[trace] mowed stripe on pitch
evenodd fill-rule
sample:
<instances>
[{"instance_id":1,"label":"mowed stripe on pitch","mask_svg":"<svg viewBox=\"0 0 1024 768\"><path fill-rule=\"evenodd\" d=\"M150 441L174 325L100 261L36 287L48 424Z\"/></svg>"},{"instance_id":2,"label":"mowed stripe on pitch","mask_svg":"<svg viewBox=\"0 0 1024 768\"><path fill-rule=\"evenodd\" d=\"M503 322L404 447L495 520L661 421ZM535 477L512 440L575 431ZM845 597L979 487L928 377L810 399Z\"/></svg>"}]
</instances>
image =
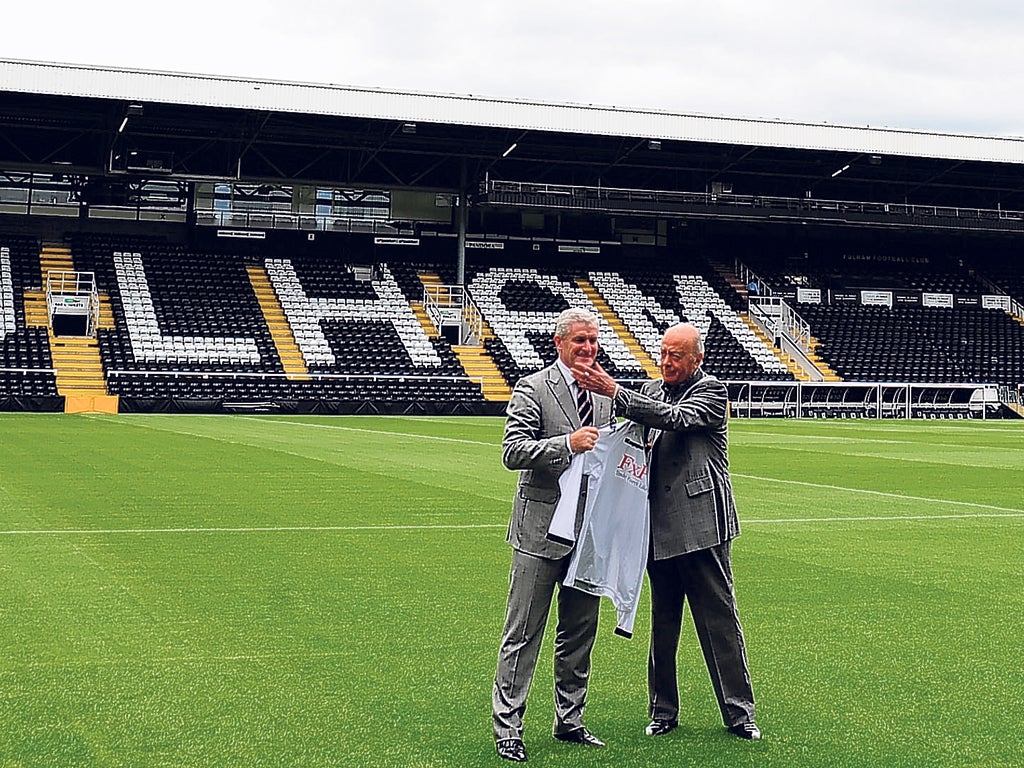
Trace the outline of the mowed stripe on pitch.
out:
<instances>
[{"instance_id":1,"label":"mowed stripe on pitch","mask_svg":"<svg viewBox=\"0 0 1024 768\"><path fill-rule=\"evenodd\" d=\"M839 516L766 519L741 518L744 524L786 524L947 520L980 518L995 519L1024 518L1024 509L971 502L918 496L794 480L733 473L733 478L804 487L817 490L864 495L923 503L928 505L962 507L989 511L972 513L843 517ZM444 530L492 530L506 527L505 523L489 524L352 525L326 526L179 527L120 529L45 529L0 531L0 536L37 535L140 535L179 534L325 532L358 532ZM309 428L368 433L389 437L445 442L475 444L488 447L500 447L494 443L403 432L319 424L273 419L262 422ZM235 442L219 436L167 428L163 425L150 428L225 442ZM255 421L253 417L240 417Z\"/></svg>"}]
</instances>

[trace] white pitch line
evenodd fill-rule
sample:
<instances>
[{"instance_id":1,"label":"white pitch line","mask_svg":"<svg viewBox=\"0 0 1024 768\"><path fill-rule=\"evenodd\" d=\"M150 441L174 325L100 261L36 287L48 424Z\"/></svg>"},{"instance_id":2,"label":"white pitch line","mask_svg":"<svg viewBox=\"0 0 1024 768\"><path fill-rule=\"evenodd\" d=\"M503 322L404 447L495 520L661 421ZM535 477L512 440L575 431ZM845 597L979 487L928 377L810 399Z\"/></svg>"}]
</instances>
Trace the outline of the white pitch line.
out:
<instances>
[{"instance_id":1,"label":"white pitch line","mask_svg":"<svg viewBox=\"0 0 1024 768\"><path fill-rule=\"evenodd\" d=\"M236 527L207 527L132 529L86 529L14 530L0 531L0 536L101 535L149 535L172 534L246 533L319 532L370 532L440 530L490 530L507 528L506 524L475 524L447 525L434 525L299 526ZM981 519L1011 519L1024 518L1024 511L1010 511L1005 513L972 513L937 515L910 515L764 519L741 519L741 524L783 524L912 521Z\"/></svg>"},{"instance_id":2,"label":"white pitch line","mask_svg":"<svg viewBox=\"0 0 1024 768\"><path fill-rule=\"evenodd\" d=\"M82 668L131 664L144 665L174 663L200 665L230 662L272 662L284 659L298 661L310 659L320 659L341 658L351 656L353 652L346 650L302 653L264 653L202 656L170 656L138 657L129 659L108 657L92 659L68 659L30 660L19 666L27 669Z\"/></svg>"},{"instance_id":3,"label":"white pitch line","mask_svg":"<svg viewBox=\"0 0 1024 768\"><path fill-rule=\"evenodd\" d=\"M499 448L499 443L421 434L342 426L335 424L326 424L303 422L297 422L279 419L274 419L272 423L311 428L370 434L381 436L407 438L441 442L475 445ZM256 421L263 421L252 417L240 417L246 419Z\"/></svg>"},{"instance_id":4,"label":"white pitch line","mask_svg":"<svg viewBox=\"0 0 1024 768\"><path fill-rule=\"evenodd\" d=\"M343 426L335 424L323 424L307 422L298 422L275 418L269 421L250 416L237 416L232 418L266 424L281 424L298 427L359 433L388 437L418 439L439 442L474 445L492 448L501 448L500 443L440 436ZM203 438L235 445L240 445L271 450L302 458L317 459L307 455L284 450L278 447L199 432L169 428L149 422L144 424L138 423L133 425L157 431L192 437ZM112 417L96 414L87 417L101 421L115 421Z\"/></svg>"},{"instance_id":5,"label":"white pitch line","mask_svg":"<svg viewBox=\"0 0 1024 768\"><path fill-rule=\"evenodd\" d=\"M870 495L894 499L925 502L933 504L949 505L992 510L1014 516L1024 515L1024 510L1016 508L971 502L918 496L865 489L853 488L785 479L762 477L733 473L732 477L772 483L795 485L805 487L859 494Z\"/></svg>"},{"instance_id":6,"label":"white pitch line","mask_svg":"<svg viewBox=\"0 0 1024 768\"><path fill-rule=\"evenodd\" d=\"M180 534L203 533L246 533L315 532L353 532L376 531L431 530L466 530L507 528L504 524L440 524L436 525L376 525L354 526L277 526L255 527L192 527L136 529L84 529L14 530L0 531L0 536L33 535L110 535L133 534Z\"/></svg>"},{"instance_id":7,"label":"white pitch line","mask_svg":"<svg viewBox=\"0 0 1024 768\"><path fill-rule=\"evenodd\" d=\"M741 524L770 524L834 522L871 522L904 521L954 520L973 519L991 519L1024 518L1024 511L1019 512L999 513L973 513L938 515L909 515L875 516L835 517L807 518L759 519L747 519L741 518Z\"/></svg>"}]
</instances>

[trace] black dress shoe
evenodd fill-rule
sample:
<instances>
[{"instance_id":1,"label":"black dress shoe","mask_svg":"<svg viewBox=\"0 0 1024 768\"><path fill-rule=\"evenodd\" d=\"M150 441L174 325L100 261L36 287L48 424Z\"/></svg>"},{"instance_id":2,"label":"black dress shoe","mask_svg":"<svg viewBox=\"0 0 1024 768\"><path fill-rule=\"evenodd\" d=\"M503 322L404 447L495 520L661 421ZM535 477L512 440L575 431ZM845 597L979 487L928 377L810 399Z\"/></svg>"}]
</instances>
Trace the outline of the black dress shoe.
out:
<instances>
[{"instance_id":1,"label":"black dress shoe","mask_svg":"<svg viewBox=\"0 0 1024 768\"><path fill-rule=\"evenodd\" d=\"M599 739L591 733L585 727L581 727L566 733L554 734L555 738L563 742L579 744L587 746L600 747L606 746L604 742Z\"/></svg>"},{"instance_id":2,"label":"black dress shoe","mask_svg":"<svg viewBox=\"0 0 1024 768\"><path fill-rule=\"evenodd\" d=\"M674 720L658 719L657 718L652 720L650 724L645 729L645 734L649 736L660 736L666 734L675 729L678 725L678 721Z\"/></svg>"},{"instance_id":3,"label":"black dress shoe","mask_svg":"<svg viewBox=\"0 0 1024 768\"><path fill-rule=\"evenodd\" d=\"M527 757L524 744L521 739L510 738L496 741L496 750L498 755L503 759L515 762L527 762Z\"/></svg>"},{"instance_id":4,"label":"black dress shoe","mask_svg":"<svg viewBox=\"0 0 1024 768\"><path fill-rule=\"evenodd\" d=\"M762 733L755 723L751 721L737 724L729 727L728 730L731 734L738 736L741 738L752 740L760 740L762 737Z\"/></svg>"}]
</instances>

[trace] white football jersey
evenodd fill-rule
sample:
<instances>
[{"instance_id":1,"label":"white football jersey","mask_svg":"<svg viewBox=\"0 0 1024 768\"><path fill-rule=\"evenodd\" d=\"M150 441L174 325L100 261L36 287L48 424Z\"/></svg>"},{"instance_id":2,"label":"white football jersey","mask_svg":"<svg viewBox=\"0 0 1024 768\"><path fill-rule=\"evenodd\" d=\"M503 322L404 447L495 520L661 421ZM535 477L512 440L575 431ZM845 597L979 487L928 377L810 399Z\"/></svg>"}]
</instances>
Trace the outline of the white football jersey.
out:
<instances>
[{"instance_id":1,"label":"white football jersey","mask_svg":"<svg viewBox=\"0 0 1024 768\"><path fill-rule=\"evenodd\" d=\"M593 449L573 456L570 465L560 478L560 497L548 534L553 539L576 542L563 586L611 599L617 611L617 634L631 637L639 600L648 551L650 526L647 501L648 467L641 426L632 422L623 422L600 429L600 437ZM588 484L580 535L575 536L574 527L578 502L584 478Z\"/></svg>"}]
</instances>

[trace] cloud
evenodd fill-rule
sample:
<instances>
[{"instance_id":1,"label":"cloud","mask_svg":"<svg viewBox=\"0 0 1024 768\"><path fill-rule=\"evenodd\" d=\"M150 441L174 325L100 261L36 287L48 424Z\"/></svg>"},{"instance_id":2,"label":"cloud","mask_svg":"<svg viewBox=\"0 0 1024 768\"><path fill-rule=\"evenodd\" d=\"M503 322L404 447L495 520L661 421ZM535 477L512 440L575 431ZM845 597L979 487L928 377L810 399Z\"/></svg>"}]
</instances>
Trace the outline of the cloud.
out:
<instances>
[{"instance_id":1,"label":"cloud","mask_svg":"<svg viewBox=\"0 0 1024 768\"><path fill-rule=\"evenodd\" d=\"M5 57L381 88L640 108L676 112L897 127L952 132L1021 135L1024 127L1013 104L1024 87L1024 62L1019 41L1024 33L1024 7L993 0L965 4L951 0L841 3L830 0L751 3L747 0L693 1L523 0L515 4L465 0L370 3L306 0L301 3L180 0L157 14L141 13L136 2L19 3L4 11Z\"/></svg>"}]
</instances>

